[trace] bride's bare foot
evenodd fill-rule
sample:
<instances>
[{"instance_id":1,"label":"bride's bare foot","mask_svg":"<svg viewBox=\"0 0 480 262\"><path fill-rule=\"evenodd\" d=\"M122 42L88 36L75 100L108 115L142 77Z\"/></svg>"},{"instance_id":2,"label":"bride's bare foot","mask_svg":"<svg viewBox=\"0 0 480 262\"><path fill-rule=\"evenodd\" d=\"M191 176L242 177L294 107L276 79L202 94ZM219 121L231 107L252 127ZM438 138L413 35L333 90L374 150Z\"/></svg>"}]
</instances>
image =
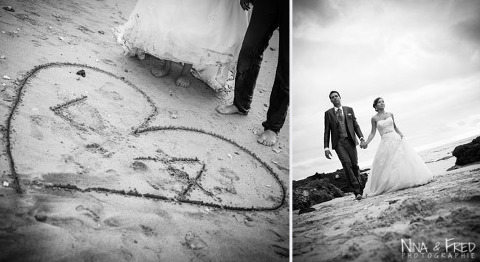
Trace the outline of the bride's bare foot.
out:
<instances>
[{"instance_id":1,"label":"bride's bare foot","mask_svg":"<svg viewBox=\"0 0 480 262\"><path fill-rule=\"evenodd\" d=\"M190 79L189 81L188 76L180 75L176 80L176 82L175 82L177 86L184 87L186 88L187 87L190 85Z\"/></svg>"},{"instance_id":2,"label":"bride's bare foot","mask_svg":"<svg viewBox=\"0 0 480 262\"><path fill-rule=\"evenodd\" d=\"M264 132L260 134L259 139L258 137L257 142L266 146L273 146L276 142L277 138L277 134L274 132L270 130L265 130Z\"/></svg>"},{"instance_id":3,"label":"bride's bare foot","mask_svg":"<svg viewBox=\"0 0 480 262\"><path fill-rule=\"evenodd\" d=\"M192 68L192 64L184 64L184 65L181 72L179 77L176 80L176 84L181 87L188 87L190 84L189 76L191 68Z\"/></svg>"},{"instance_id":4,"label":"bride's bare foot","mask_svg":"<svg viewBox=\"0 0 480 262\"><path fill-rule=\"evenodd\" d=\"M171 70L171 61L165 61L165 62L164 66L159 68L155 68L155 67L151 69L151 73L156 77L163 77L169 74Z\"/></svg>"},{"instance_id":5,"label":"bride's bare foot","mask_svg":"<svg viewBox=\"0 0 480 262\"><path fill-rule=\"evenodd\" d=\"M222 114L242 114L234 104L229 104L231 105L219 105L216 109L216 111Z\"/></svg>"},{"instance_id":6,"label":"bride's bare foot","mask_svg":"<svg viewBox=\"0 0 480 262\"><path fill-rule=\"evenodd\" d=\"M137 53L137 58L138 56L139 60L144 60L146 56L145 53L146 52L140 51Z\"/></svg>"}]
</instances>

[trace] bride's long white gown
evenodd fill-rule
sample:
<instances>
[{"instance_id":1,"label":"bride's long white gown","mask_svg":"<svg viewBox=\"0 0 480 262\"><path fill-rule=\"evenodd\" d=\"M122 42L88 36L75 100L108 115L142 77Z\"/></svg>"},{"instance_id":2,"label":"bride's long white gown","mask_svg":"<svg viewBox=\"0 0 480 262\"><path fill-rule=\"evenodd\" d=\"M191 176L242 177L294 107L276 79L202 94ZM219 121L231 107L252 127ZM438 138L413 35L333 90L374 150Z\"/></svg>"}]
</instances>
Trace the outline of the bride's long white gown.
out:
<instances>
[{"instance_id":1,"label":"bride's long white gown","mask_svg":"<svg viewBox=\"0 0 480 262\"><path fill-rule=\"evenodd\" d=\"M147 53L161 59L184 63L193 64L194 76L200 79L217 91L223 89L229 80L234 76L231 72L235 67L240 49L248 24L248 13L242 9L238 1L230 0L139 0L126 23L116 29L117 42L123 45L126 54L132 56L137 55L141 60L146 52Z\"/></svg>"},{"instance_id":2,"label":"bride's long white gown","mask_svg":"<svg viewBox=\"0 0 480 262\"><path fill-rule=\"evenodd\" d=\"M381 141L378 148L372 165L371 172L364 189L364 197L373 196L406 188L427 183L432 180L433 175L422 159L409 144L396 133L394 129L394 122L391 116L377 122L377 129L381 136Z\"/></svg>"}]
</instances>

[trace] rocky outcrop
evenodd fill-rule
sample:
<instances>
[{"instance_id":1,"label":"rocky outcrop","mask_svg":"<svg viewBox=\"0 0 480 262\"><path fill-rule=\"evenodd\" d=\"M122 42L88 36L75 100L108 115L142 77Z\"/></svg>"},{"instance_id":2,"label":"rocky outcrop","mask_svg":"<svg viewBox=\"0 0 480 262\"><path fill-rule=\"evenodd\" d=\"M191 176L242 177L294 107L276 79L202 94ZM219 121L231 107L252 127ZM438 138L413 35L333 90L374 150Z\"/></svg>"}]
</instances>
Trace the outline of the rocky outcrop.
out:
<instances>
[{"instance_id":1,"label":"rocky outcrop","mask_svg":"<svg viewBox=\"0 0 480 262\"><path fill-rule=\"evenodd\" d=\"M302 210L308 208L313 205L323 202L328 201L336 197L340 197L345 194L338 188L332 184L328 178L318 180L314 180L307 184L301 187L297 188L294 187L293 194L293 211L298 209Z\"/></svg>"},{"instance_id":2,"label":"rocky outcrop","mask_svg":"<svg viewBox=\"0 0 480 262\"><path fill-rule=\"evenodd\" d=\"M313 205L331 200L337 197L341 197L348 192L352 192L352 190L348 184L348 180L344 174L343 169L341 169L334 172L325 174L323 173L318 173L303 180L293 181L293 210L305 210ZM366 170L361 170L360 176L363 184L364 185L367 179Z\"/></svg>"},{"instance_id":3,"label":"rocky outcrop","mask_svg":"<svg viewBox=\"0 0 480 262\"><path fill-rule=\"evenodd\" d=\"M473 163L478 162L480 161L480 137L478 137L474 139L470 143L458 146L453 150L452 155L456 157L456 165L465 165Z\"/></svg>"}]
</instances>

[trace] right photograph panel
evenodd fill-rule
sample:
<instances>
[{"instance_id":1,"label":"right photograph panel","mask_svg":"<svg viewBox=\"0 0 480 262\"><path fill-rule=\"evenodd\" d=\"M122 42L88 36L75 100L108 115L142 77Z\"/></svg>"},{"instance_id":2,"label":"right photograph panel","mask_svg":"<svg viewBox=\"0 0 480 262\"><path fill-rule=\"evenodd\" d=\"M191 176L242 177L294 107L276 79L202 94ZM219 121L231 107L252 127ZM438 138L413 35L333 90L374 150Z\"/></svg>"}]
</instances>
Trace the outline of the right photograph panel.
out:
<instances>
[{"instance_id":1,"label":"right photograph panel","mask_svg":"<svg viewBox=\"0 0 480 262\"><path fill-rule=\"evenodd\" d=\"M453 260L471 261L479 259L480 235L480 72L480 1L297 0L292 2L292 60L291 64L292 104L292 181L293 208L292 221L293 261L418 261Z\"/></svg>"}]
</instances>

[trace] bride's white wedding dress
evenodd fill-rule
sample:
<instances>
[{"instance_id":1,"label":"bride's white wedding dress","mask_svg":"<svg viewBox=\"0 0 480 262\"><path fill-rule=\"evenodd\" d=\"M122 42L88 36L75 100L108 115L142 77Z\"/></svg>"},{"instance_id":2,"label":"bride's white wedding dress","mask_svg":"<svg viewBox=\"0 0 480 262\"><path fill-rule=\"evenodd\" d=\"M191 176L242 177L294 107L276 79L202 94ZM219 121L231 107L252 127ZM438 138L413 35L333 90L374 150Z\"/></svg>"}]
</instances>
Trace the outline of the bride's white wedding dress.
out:
<instances>
[{"instance_id":1,"label":"bride's white wedding dress","mask_svg":"<svg viewBox=\"0 0 480 262\"><path fill-rule=\"evenodd\" d=\"M364 197L372 196L380 194L427 183L433 178L432 173L421 158L409 144L403 139L399 135L394 129L394 122L391 116L377 122L377 129L381 136L381 141L378 148L372 165L371 172L364 189Z\"/></svg>"},{"instance_id":2,"label":"bride's white wedding dress","mask_svg":"<svg viewBox=\"0 0 480 262\"><path fill-rule=\"evenodd\" d=\"M235 67L240 49L248 24L248 13L242 9L238 1L228 0L139 0L130 16L129 20L122 26L115 29L117 40L123 46L125 53L131 56L137 55L140 59L144 58L145 52L158 58L184 63L193 64L193 75L217 91L224 88L228 80L232 80L233 76L231 72Z\"/></svg>"}]
</instances>

